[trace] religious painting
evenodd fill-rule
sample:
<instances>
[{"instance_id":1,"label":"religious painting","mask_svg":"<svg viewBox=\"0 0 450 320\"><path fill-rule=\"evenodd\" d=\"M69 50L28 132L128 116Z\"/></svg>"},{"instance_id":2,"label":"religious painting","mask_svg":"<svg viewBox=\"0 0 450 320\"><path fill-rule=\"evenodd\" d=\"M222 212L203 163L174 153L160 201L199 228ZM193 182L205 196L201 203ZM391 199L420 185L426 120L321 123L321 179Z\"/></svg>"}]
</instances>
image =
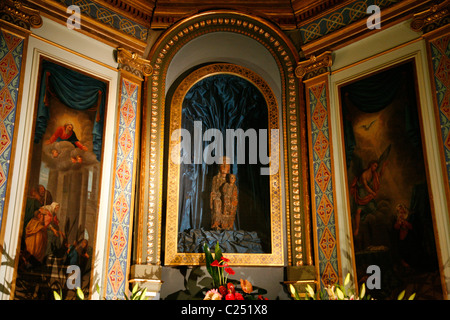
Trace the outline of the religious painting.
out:
<instances>
[{"instance_id":1,"label":"religious painting","mask_svg":"<svg viewBox=\"0 0 450 320\"><path fill-rule=\"evenodd\" d=\"M40 62L35 111L28 168L25 209L22 215L22 225L19 246L20 250L14 294L14 299L53 299L53 291L63 295L63 299L75 299L75 287L80 287L88 298L91 279L91 274L97 223L100 189L107 83L91 76L42 57Z\"/></svg>"},{"instance_id":2,"label":"religious painting","mask_svg":"<svg viewBox=\"0 0 450 320\"><path fill-rule=\"evenodd\" d=\"M381 283L369 292L375 299L395 299L402 289L423 299L442 299L442 291L433 222L433 208L429 192L429 186L423 144L419 101L416 89L416 77L414 60L409 60L402 63L340 86L339 90L342 110L342 121L348 189L349 205L357 280L360 285L368 279L367 267L371 265L379 266L381 274Z\"/></svg>"},{"instance_id":3,"label":"religious painting","mask_svg":"<svg viewBox=\"0 0 450 320\"><path fill-rule=\"evenodd\" d=\"M281 225L279 158L278 106L273 93L262 78L249 70L232 64L213 64L195 70L179 83L168 103L170 107L170 131L168 136L167 205L165 249L165 261L167 265L201 264L205 243L211 248L218 243L224 253L233 259L233 264L252 265L278 265L283 263Z\"/></svg>"}]
</instances>

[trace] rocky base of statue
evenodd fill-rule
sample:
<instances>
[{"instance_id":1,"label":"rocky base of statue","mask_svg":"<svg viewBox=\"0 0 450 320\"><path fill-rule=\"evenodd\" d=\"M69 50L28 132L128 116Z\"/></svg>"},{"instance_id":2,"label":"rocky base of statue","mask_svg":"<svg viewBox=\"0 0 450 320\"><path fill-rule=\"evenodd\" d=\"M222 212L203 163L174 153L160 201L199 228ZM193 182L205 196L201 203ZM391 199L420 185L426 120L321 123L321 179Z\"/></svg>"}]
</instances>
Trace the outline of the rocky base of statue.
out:
<instances>
[{"instance_id":1,"label":"rocky base of statue","mask_svg":"<svg viewBox=\"0 0 450 320\"><path fill-rule=\"evenodd\" d=\"M203 246L205 242L211 247L215 246L218 241L223 253L265 253L262 248L261 241L256 232L252 232L240 230L223 230L219 231L213 230L206 230L202 228L200 229L192 229L179 233L178 238L178 253L203 253Z\"/></svg>"}]
</instances>

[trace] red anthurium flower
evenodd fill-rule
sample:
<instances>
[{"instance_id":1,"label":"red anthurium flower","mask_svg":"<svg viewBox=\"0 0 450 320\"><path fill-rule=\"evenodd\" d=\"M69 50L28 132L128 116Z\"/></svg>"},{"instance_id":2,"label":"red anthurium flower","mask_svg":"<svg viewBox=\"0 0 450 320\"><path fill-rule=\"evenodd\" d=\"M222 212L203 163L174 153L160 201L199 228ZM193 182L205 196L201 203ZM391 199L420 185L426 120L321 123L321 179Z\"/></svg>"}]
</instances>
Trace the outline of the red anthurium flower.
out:
<instances>
[{"instance_id":1,"label":"red anthurium flower","mask_svg":"<svg viewBox=\"0 0 450 320\"><path fill-rule=\"evenodd\" d=\"M226 262L230 262L230 260L222 256L221 259L222 260Z\"/></svg>"},{"instance_id":2,"label":"red anthurium flower","mask_svg":"<svg viewBox=\"0 0 450 320\"><path fill-rule=\"evenodd\" d=\"M229 274L234 275L235 273L233 269L229 267L225 268L225 271Z\"/></svg>"},{"instance_id":3,"label":"red anthurium flower","mask_svg":"<svg viewBox=\"0 0 450 320\"><path fill-rule=\"evenodd\" d=\"M235 295L230 293L225 296L225 300L236 300Z\"/></svg>"},{"instance_id":4,"label":"red anthurium flower","mask_svg":"<svg viewBox=\"0 0 450 320\"><path fill-rule=\"evenodd\" d=\"M238 292L236 292L235 295L236 300L244 300L244 297Z\"/></svg>"},{"instance_id":5,"label":"red anthurium flower","mask_svg":"<svg viewBox=\"0 0 450 320\"><path fill-rule=\"evenodd\" d=\"M219 293L223 296L225 296L227 294L227 290L225 286L220 286L219 289Z\"/></svg>"},{"instance_id":6,"label":"red anthurium flower","mask_svg":"<svg viewBox=\"0 0 450 320\"><path fill-rule=\"evenodd\" d=\"M234 284L230 283L227 284L228 291L229 293L234 294L235 294L235 288Z\"/></svg>"},{"instance_id":7,"label":"red anthurium flower","mask_svg":"<svg viewBox=\"0 0 450 320\"><path fill-rule=\"evenodd\" d=\"M219 262L216 260L214 260L211 264L211 266L216 267L220 267Z\"/></svg>"}]
</instances>

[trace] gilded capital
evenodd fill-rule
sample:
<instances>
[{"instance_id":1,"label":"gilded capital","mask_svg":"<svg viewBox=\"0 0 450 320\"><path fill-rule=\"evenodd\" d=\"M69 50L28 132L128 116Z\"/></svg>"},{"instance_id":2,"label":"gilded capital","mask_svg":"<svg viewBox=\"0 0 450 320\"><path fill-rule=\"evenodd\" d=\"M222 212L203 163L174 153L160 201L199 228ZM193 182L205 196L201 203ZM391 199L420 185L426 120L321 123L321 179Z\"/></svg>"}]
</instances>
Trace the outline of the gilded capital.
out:
<instances>
[{"instance_id":1,"label":"gilded capital","mask_svg":"<svg viewBox=\"0 0 450 320\"><path fill-rule=\"evenodd\" d=\"M117 61L119 65L119 69L127 71L141 78L149 76L153 73L153 69L151 65L149 60L146 60L138 56L138 54L134 53L122 48L117 48Z\"/></svg>"},{"instance_id":2,"label":"gilded capital","mask_svg":"<svg viewBox=\"0 0 450 320\"><path fill-rule=\"evenodd\" d=\"M319 75L328 72L328 68L332 66L332 58L331 51L327 51L317 56L313 55L307 60L300 62L299 63L295 70L295 75L299 78L305 80Z\"/></svg>"},{"instance_id":3,"label":"gilded capital","mask_svg":"<svg viewBox=\"0 0 450 320\"><path fill-rule=\"evenodd\" d=\"M414 15L411 24L411 29L418 32L422 31L425 33L429 32L449 23L450 11L449 9L450 5L450 0L447 0L439 4L431 6L430 8Z\"/></svg>"},{"instance_id":4,"label":"gilded capital","mask_svg":"<svg viewBox=\"0 0 450 320\"><path fill-rule=\"evenodd\" d=\"M2 0L0 3L0 20L3 20L27 30L30 30L31 27L38 28L42 26L43 22L39 11L30 8L23 5L21 1L17 0Z\"/></svg>"}]
</instances>

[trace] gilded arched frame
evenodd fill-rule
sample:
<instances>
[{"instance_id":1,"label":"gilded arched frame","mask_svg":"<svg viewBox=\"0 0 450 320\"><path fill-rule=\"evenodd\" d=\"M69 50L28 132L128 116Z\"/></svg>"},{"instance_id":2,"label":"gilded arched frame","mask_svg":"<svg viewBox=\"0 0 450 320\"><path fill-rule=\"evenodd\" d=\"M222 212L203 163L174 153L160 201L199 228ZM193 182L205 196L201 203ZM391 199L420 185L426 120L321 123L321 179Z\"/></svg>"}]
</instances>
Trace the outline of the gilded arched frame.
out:
<instances>
[{"instance_id":1,"label":"gilded arched frame","mask_svg":"<svg viewBox=\"0 0 450 320\"><path fill-rule=\"evenodd\" d=\"M298 53L289 38L275 25L264 19L235 11L217 10L198 14L180 21L163 33L152 47L148 59L153 69L153 73L146 81L146 97L143 117L141 157L139 226L136 245L137 263L160 264L162 245L162 220L165 208L163 193L164 188L163 169L167 155L164 155L164 132L168 119L165 119L166 109L165 82L167 71L174 56L188 42L204 34L215 32L233 32L252 38L264 46L274 58L279 70L282 86L282 100L283 146L286 220L287 224L287 256L289 265L311 264L311 245L309 241L309 202L308 198L305 118L301 85L295 75L295 69L299 61Z\"/></svg>"},{"instance_id":2,"label":"gilded arched frame","mask_svg":"<svg viewBox=\"0 0 450 320\"><path fill-rule=\"evenodd\" d=\"M226 74L239 77L249 82L259 90L264 98L266 104L260 107L267 108L268 115L267 122L269 131L277 133L269 136L269 153L271 157L270 167L273 169L279 166L279 108L273 92L264 79L254 72L244 67L228 63L209 64L192 72L178 85L172 97L170 105L170 124L168 124L170 133L167 182L167 220L165 232L165 265L196 265L204 262L204 253L182 253L178 252L179 215L180 207L179 201L180 165L172 159L180 159L181 146L178 139L174 139L174 132L182 128L182 114L184 98L190 89L205 78ZM271 251L266 253L227 253L227 257L232 260L235 265L251 265L282 266L284 262L282 220L280 170L276 169L270 173L269 185L270 191L270 225Z\"/></svg>"}]
</instances>

